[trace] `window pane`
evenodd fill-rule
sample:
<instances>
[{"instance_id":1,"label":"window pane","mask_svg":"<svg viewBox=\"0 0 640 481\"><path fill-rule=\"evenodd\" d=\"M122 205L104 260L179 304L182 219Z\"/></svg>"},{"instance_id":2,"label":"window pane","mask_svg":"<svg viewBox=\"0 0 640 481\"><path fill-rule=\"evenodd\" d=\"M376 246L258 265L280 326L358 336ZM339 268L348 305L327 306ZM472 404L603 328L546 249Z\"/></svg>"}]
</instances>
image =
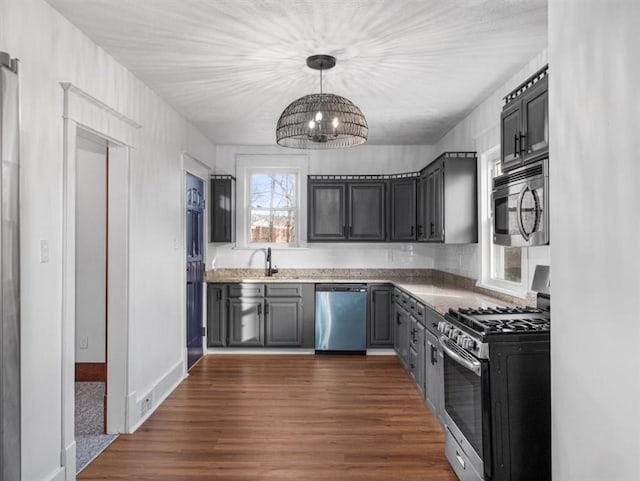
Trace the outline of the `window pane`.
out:
<instances>
[{"instance_id":1,"label":"window pane","mask_svg":"<svg viewBox=\"0 0 640 481\"><path fill-rule=\"evenodd\" d=\"M256 208L294 208L296 200L295 198L296 190L296 175L287 173L257 173L250 176L250 206Z\"/></svg>"},{"instance_id":2,"label":"window pane","mask_svg":"<svg viewBox=\"0 0 640 481\"><path fill-rule=\"evenodd\" d=\"M522 268L522 249L518 247L509 247L494 245L493 247L494 263L493 261L494 269L492 277L503 280L513 282L520 283L522 279L521 266Z\"/></svg>"},{"instance_id":3,"label":"window pane","mask_svg":"<svg viewBox=\"0 0 640 481\"><path fill-rule=\"evenodd\" d=\"M295 210L273 210L251 209L250 223L250 242L255 243L291 243L295 242Z\"/></svg>"}]
</instances>

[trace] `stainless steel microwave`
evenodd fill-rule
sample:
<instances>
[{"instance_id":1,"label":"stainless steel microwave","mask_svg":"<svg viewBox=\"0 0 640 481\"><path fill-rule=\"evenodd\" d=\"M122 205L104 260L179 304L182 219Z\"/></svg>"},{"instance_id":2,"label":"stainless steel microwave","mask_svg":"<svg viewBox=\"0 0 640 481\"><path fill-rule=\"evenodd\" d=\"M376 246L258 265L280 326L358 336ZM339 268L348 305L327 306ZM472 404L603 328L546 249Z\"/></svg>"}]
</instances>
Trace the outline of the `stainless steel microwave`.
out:
<instances>
[{"instance_id":1,"label":"stainless steel microwave","mask_svg":"<svg viewBox=\"0 0 640 481\"><path fill-rule=\"evenodd\" d=\"M494 244L508 246L529 246L544 245L549 243L548 183L548 158L537 162L529 164L494 178L492 197L494 237Z\"/></svg>"}]
</instances>

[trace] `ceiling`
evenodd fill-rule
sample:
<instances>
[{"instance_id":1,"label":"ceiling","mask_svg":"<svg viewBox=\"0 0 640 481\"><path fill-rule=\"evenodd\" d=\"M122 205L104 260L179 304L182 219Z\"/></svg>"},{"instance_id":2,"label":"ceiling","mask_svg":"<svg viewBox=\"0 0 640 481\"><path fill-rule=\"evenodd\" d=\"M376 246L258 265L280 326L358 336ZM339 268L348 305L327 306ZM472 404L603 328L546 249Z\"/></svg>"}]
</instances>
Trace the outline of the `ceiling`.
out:
<instances>
[{"instance_id":1,"label":"ceiling","mask_svg":"<svg viewBox=\"0 0 640 481\"><path fill-rule=\"evenodd\" d=\"M305 58L313 54L331 54L338 58L336 67L324 74L324 91L347 97L361 108L369 123L369 144L388 145L433 144L485 98L519 70L547 45L547 0L173 0L47 0L53 6L199 128L209 139L218 144L274 144L276 120L287 105L300 96L319 91L319 73L306 67Z\"/></svg>"}]
</instances>

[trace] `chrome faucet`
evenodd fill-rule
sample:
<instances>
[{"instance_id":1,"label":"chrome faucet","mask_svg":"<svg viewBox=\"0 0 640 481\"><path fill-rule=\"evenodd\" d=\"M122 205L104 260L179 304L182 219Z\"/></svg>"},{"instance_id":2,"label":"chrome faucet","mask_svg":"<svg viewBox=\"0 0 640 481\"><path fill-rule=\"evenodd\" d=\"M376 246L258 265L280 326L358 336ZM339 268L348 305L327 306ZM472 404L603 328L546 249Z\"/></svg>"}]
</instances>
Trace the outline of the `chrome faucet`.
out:
<instances>
[{"instance_id":1,"label":"chrome faucet","mask_svg":"<svg viewBox=\"0 0 640 481\"><path fill-rule=\"evenodd\" d=\"M273 274L279 273L278 272L277 266L273 267L272 266L272 252L271 247L267 247L266 265L267 263L265 275L270 278Z\"/></svg>"}]
</instances>

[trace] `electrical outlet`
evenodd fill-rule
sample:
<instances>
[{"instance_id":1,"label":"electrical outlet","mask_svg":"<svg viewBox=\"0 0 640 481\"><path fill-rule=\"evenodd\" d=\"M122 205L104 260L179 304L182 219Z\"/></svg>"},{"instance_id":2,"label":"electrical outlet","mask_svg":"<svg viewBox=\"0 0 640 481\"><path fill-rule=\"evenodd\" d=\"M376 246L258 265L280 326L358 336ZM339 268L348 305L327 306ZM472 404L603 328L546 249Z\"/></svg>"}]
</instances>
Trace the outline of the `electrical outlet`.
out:
<instances>
[{"instance_id":1,"label":"electrical outlet","mask_svg":"<svg viewBox=\"0 0 640 481\"><path fill-rule=\"evenodd\" d=\"M80 336L79 347L81 349L88 349L88 336L82 336L81 338Z\"/></svg>"},{"instance_id":2,"label":"electrical outlet","mask_svg":"<svg viewBox=\"0 0 640 481\"><path fill-rule=\"evenodd\" d=\"M152 392L149 392L144 398L141 403L141 416L143 416L150 410L152 406L153 400Z\"/></svg>"},{"instance_id":3,"label":"electrical outlet","mask_svg":"<svg viewBox=\"0 0 640 481\"><path fill-rule=\"evenodd\" d=\"M48 263L49 261L49 243L47 239L42 239L40 242L40 262L43 263Z\"/></svg>"}]
</instances>

